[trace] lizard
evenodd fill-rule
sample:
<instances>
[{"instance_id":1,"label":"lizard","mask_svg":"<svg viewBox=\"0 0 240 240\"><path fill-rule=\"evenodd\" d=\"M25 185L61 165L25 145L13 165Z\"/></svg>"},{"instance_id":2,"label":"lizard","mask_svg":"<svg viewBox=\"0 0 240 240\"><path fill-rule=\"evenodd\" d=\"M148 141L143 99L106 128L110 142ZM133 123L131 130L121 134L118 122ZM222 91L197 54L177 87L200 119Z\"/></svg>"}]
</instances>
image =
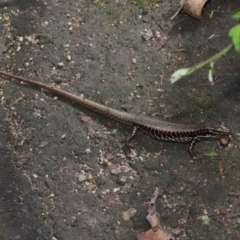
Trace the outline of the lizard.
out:
<instances>
[{"instance_id":1,"label":"lizard","mask_svg":"<svg viewBox=\"0 0 240 240\"><path fill-rule=\"evenodd\" d=\"M159 118L142 115L138 115L118 110L93 101L73 94L55 87L39 82L15 75L0 70L0 75L41 88L48 91L53 94L55 94L95 112L121 123L132 127L132 131L130 135L126 140L128 144L135 136L138 130L151 137L156 140L163 141L185 143L189 143L188 151L191 157L194 159L198 158L194 148L197 142L203 139L217 139L222 146L227 146L231 138L230 130L223 123L213 122L207 122L184 124L186 123L174 123L160 120Z\"/></svg>"}]
</instances>

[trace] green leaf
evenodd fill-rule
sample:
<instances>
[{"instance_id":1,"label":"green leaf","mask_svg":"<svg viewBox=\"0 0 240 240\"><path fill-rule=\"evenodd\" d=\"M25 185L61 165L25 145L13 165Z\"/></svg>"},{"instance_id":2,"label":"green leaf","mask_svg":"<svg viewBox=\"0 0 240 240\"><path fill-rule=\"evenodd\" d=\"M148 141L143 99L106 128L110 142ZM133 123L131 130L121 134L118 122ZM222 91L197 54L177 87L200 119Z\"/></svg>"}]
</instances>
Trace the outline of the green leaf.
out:
<instances>
[{"instance_id":1,"label":"green leaf","mask_svg":"<svg viewBox=\"0 0 240 240\"><path fill-rule=\"evenodd\" d=\"M236 51L240 52L240 25L235 25L237 26L232 27L229 32L229 36L233 38L232 39L234 46L236 50Z\"/></svg>"},{"instance_id":2,"label":"green leaf","mask_svg":"<svg viewBox=\"0 0 240 240\"><path fill-rule=\"evenodd\" d=\"M9 20L9 16L8 16L5 14L3 14L3 18L5 22L8 22Z\"/></svg>"},{"instance_id":3,"label":"green leaf","mask_svg":"<svg viewBox=\"0 0 240 240\"><path fill-rule=\"evenodd\" d=\"M213 9L209 15L210 19L212 19L214 14L214 13Z\"/></svg>"},{"instance_id":4,"label":"green leaf","mask_svg":"<svg viewBox=\"0 0 240 240\"><path fill-rule=\"evenodd\" d=\"M214 158L218 156L218 153L217 153L213 151L212 152L206 153L204 155L211 158Z\"/></svg>"},{"instance_id":5,"label":"green leaf","mask_svg":"<svg viewBox=\"0 0 240 240\"><path fill-rule=\"evenodd\" d=\"M237 12L231 17L236 18L238 18L236 19L240 18L240 11L238 12Z\"/></svg>"},{"instance_id":6,"label":"green leaf","mask_svg":"<svg viewBox=\"0 0 240 240\"><path fill-rule=\"evenodd\" d=\"M206 226L209 226L211 221L211 219L207 217L207 218L203 220L203 224Z\"/></svg>"}]
</instances>

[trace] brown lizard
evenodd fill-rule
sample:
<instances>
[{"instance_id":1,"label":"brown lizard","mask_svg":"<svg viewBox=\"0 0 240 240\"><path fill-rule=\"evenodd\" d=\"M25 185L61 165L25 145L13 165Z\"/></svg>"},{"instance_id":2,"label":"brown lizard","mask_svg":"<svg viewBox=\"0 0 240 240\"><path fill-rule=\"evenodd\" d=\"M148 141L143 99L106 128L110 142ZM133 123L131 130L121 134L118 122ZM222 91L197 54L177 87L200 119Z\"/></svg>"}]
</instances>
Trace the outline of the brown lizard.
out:
<instances>
[{"instance_id":1,"label":"brown lizard","mask_svg":"<svg viewBox=\"0 0 240 240\"><path fill-rule=\"evenodd\" d=\"M191 124L186 124L174 123L162 121L157 118L129 113L117 110L84 98L75 95L68 92L46 84L28 79L8 73L0 70L0 75L8 77L15 80L33 85L46 90L50 92L60 96L84 107L102 115L124 124L128 125L132 127L132 131L131 135L127 138L127 142L131 141L135 136L137 131L139 130L156 140L164 141L177 142L190 143L189 148L189 152L192 157L196 159L196 155L194 152L194 147L197 141L204 139L218 139L221 144L227 146L231 138L230 130L222 123L210 122Z\"/></svg>"}]
</instances>

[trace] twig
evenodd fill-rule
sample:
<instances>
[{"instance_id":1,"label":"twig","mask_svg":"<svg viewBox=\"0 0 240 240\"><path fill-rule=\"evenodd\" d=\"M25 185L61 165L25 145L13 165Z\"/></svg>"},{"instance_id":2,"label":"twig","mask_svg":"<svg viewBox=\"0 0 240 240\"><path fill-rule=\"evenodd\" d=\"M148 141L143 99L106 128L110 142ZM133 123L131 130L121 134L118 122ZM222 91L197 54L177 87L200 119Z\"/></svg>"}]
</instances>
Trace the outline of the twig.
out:
<instances>
[{"instance_id":1,"label":"twig","mask_svg":"<svg viewBox=\"0 0 240 240\"><path fill-rule=\"evenodd\" d=\"M171 20L172 20L177 16L184 6L186 0L185 0L180 3L180 7L178 9L170 19Z\"/></svg>"},{"instance_id":2,"label":"twig","mask_svg":"<svg viewBox=\"0 0 240 240\"><path fill-rule=\"evenodd\" d=\"M240 193L230 192L228 192L228 194L229 196L240 197Z\"/></svg>"},{"instance_id":3,"label":"twig","mask_svg":"<svg viewBox=\"0 0 240 240\"><path fill-rule=\"evenodd\" d=\"M192 181L179 174L177 170L175 169L174 168L171 172L172 175L176 175L181 178L187 182L191 183Z\"/></svg>"},{"instance_id":4,"label":"twig","mask_svg":"<svg viewBox=\"0 0 240 240\"><path fill-rule=\"evenodd\" d=\"M219 172L222 183L223 181L223 169L222 162L223 161L219 160Z\"/></svg>"},{"instance_id":5,"label":"twig","mask_svg":"<svg viewBox=\"0 0 240 240\"><path fill-rule=\"evenodd\" d=\"M229 227L227 226L230 225L223 220L219 218L221 217L217 217L218 220L222 223L224 227Z\"/></svg>"},{"instance_id":6,"label":"twig","mask_svg":"<svg viewBox=\"0 0 240 240\"><path fill-rule=\"evenodd\" d=\"M237 214L233 214L227 215L228 218L232 218L239 217L240 215L240 213L235 213Z\"/></svg>"}]
</instances>

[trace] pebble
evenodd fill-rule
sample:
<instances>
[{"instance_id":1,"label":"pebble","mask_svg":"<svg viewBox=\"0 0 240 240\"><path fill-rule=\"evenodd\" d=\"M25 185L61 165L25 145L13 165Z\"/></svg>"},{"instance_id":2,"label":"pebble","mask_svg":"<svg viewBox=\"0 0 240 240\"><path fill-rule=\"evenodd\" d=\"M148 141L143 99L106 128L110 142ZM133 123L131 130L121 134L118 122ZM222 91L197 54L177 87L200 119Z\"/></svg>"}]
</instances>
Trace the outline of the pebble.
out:
<instances>
[{"instance_id":1,"label":"pebble","mask_svg":"<svg viewBox=\"0 0 240 240\"><path fill-rule=\"evenodd\" d=\"M109 153L111 154L108 154L106 158L109 160L112 160L114 158L113 154Z\"/></svg>"},{"instance_id":2,"label":"pebble","mask_svg":"<svg viewBox=\"0 0 240 240\"><path fill-rule=\"evenodd\" d=\"M71 57L70 55L67 55L67 61L70 62L72 58Z\"/></svg>"},{"instance_id":3,"label":"pebble","mask_svg":"<svg viewBox=\"0 0 240 240\"><path fill-rule=\"evenodd\" d=\"M111 190L110 189L106 189L102 191L102 194L105 194L103 195L111 193Z\"/></svg>"},{"instance_id":4,"label":"pebble","mask_svg":"<svg viewBox=\"0 0 240 240\"><path fill-rule=\"evenodd\" d=\"M89 148L88 147L85 151L86 155L87 154L91 153L91 149Z\"/></svg>"},{"instance_id":5,"label":"pebble","mask_svg":"<svg viewBox=\"0 0 240 240\"><path fill-rule=\"evenodd\" d=\"M42 148L48 145L50 143L48 142L41 142L39 146L41 148Z\"/></svg>"},{"instance_id":6,"label":"pebble","mask_svg":"<svg viewBox=\"0 0 240 240\"><path fill-rule=\"evenodd\" d=\"M100 186L105 185L106 181L106 179L104 177L100 176L96 178L96 182L98 186Z\"/></svg>"},{"instance_id":7,"label":"pebble","mask_svg":"<svg viewBox=\"0 0 240 240\"><path fill-rule=\"evenodd\" d=\"M88 178L88 174L86 172L82 172L77 175L77 179L79 182L83 182L87 180Z\"/></svg>"},{"instance_id":8,"label":"pebble","mask_svg":"<svg viewBox=\"0 0 240 240\"><path fill-rule=\"evenodd\" d=\"M203 215L202 218L203 222L204 221L208 219L210 218L206 215Z\"/></svg>"},{"instance_id":9,"label":"pebble","mask_svg":"<svg viewBox=\"0 0 240 240\"><path fill-rule=\"evenodd\" d=\"M127 181L127 177L125 176L120 177L117 181L117 183L121 186L125 185Z\"/></svg>"},{"instance_id":10,"label":"pebble","mask_svg":"<svg viewBox=\"0 0 240 240\"><path fill-rule=\"evenodd\" d=\"M23 202L24 200L24 198L20 196L18 198L20 202Z\"/></svg>"},{"instance_id":11,"label":"pebble","mask_svg":"<svg viewBox=\"0 0 240 240\"><path fill-rule=\"evenodd\" d=\"M53 79L54 83L59 84L61 84L63 81L63 79L56 77L58 78L55 78ZM54 98L54 100L55 100L55 99ZM57 99L56 98L56 100L57 100Z\"/></svg>"},{"instance_id":12,"label":"pebble","mask_svg":"<svg viewBox=\"0 0 240 240\"><path fill-rule=\"evenodd\" d=\"M126 221L130 220L130 218L134 216L136 214L137 210L134 208L129 208L127 211L123 212L122 213L122 218Z\"/></svg>"},{"instance_id":13,"label":"pebble","mask_svg":"<svg viewBox=\"0 0 240 240\"><path fill-rule=\"evenodd\" d=\"M93 178L92 174L88 174L88 180L92 180Z\"/></svg>"},{"instance_id":14,"label":"pebble","mask_svg":"<svg viewBox=\"0 0 240 240\"><path fill-rule=\"evenodd\" d=\"M143 40L148 41L152 39L154 35L153 34L152 30L150 29L145 29L145 30L141 37L142 37Z\"/></svg>"},{"instance_id":15,"label":"pebble","mask_svg":"<svg viewBox=\"0 0 240 240\"><path fill-rule=\"evenodd\" d=\"M121 170L117 168L112 168L111 171L110 171L112 175L117 175L121 173Z\"/></svg>"},{"instance_id":16,"label":"pebble","mask_svg":"<svg viewBox=\"0 0 240 240\"><path fill-rule=\"evenodd\" d=\"M64 63L62 62L60 62L56 65L60 68L62 68L64 65Z\"/></svg>"},{"instance_id":17,"label":"pebble","mask_svg":"<svg viewBox=\"0 0 240 240\"><path fill-rule=\"evenodd\" d=\"M161 35L159 31L156 31L155 36L158 40L159 39L161 38Z\"/></svg>"},{"instance_id":18,"label":"pebble","mask_svg":"<svg viewBox=\"0 0 240 240\"><path fill-rule=\"evenodd\" d=\"M115 193L121 189L119 188L114 188L113 191L113 193Z\"/></svg>"}]
</instances>

